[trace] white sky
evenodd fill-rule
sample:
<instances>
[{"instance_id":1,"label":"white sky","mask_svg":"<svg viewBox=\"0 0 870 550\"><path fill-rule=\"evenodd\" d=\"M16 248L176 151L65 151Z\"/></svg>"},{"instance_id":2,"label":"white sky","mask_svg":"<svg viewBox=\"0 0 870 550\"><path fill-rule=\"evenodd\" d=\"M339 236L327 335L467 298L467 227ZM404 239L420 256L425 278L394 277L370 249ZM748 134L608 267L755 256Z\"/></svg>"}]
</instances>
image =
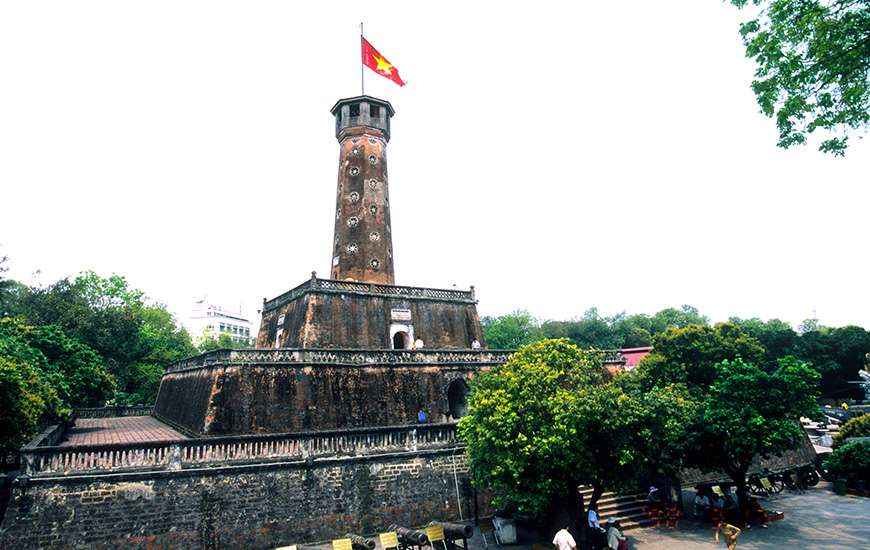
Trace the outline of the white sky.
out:
<instances>
[{"instance_id":1,"label":"white sky","mask_svg":"<svg viewBox=\"0 0 870 550\"><path fill-rule=\"evenodd\" d=\"M313 269L323 278L329 274L338 151L330 108L337 99L360 94L358 21L365 21L367 38L400 70L408 85L402 89L368 70L366 92L391 101L397 112L388 151L397 284L477 288L481 315L499 315L521 307L542 318L568 319L595 305L603 313L651 311L690 303L715 320L738 316L778 317L796 324L816 312L824 325L870 324L867 241L870 188L870 140L855 141L844 160L820 154L814 146L787 151L777 150L774 123L760 114L749 85L754 67L744 56L737 25L747 16L719 0L524 3L526 10L507 3L173 2L2 2L0 10L0 254L9 256L13 276L30 283L36 269L43 285L85 269L119 274L177 312L186 312L193 297L202 294L229 306L243 302L246 311L305 280Z\"/></svg>"}]
</instances>

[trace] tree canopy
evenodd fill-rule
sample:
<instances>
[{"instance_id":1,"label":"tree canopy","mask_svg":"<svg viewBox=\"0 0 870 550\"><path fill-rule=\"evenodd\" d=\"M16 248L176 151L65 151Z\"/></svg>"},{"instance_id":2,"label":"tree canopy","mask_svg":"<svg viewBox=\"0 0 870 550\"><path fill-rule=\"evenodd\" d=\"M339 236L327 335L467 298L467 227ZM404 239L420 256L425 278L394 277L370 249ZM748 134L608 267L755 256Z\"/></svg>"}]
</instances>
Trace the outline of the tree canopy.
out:
<instances>
[{"instance_id":1,"label":"tree canopy","mask_svg":"<svg viewBox=\"0 0 870 550\"><path fill-rule=\"evenodd\" d=\"M620 313L605 317L595 308L589 308L580 316L568 321L547 320L540 322L524 310L495 318L485 317L482 323L489 348L511 349L545 338L566 338L572 343L584 349L617 349L656 345L660 353L666 353L669 340L674 337L696 339L695 346L707 346L712 359L704 362L706 370L719 360L734 357L723 349L715 352L717 344L711 341L701 344L702 336L708 340L725 328L711 328L709 319L692 306L685 305L678 308L666 308L652 315ZM859 398L863 395L861 386L854 384L870 350L870 332L858 326L827 327L815 320L806 320L797 331L783 320L731 317L726 325L742 337L742 342L730 342L731 346L750 346L739 351L746 361L767 370L777 369L779 358L791 355L809 363L821 374L820 385L821 397L830 399ZM689 333L668 332L693 326ZM668 363L669 367L679 368L680 361ZM696 348L693 353L705 353L702 349Z\"/></svg>"},{"instance_id":2,"label":"tree canopy","mask_svg":"<svg viewBox=\"0 0 870 550\"><path fill-rule=\"evenodd\" d=\"M548 517L561 517L565 509L577 516L574 501L577 485L593 485L592 503L605 490L636 490L640 479L673 478L685 466L726 473L737 485L740 498L746 500L746 474L754 457L768 457L794 448L803 436L797 418L818 415L818 372L805 362L790 356L779 358L774 365L760 366L767 354L761 343L732 322L713 326L695 325L669 329L656 338L654 351L633 371L612 376L603 369L601 352L579 349L566 339L543 340L524 346L505 363L472 379L468 415L459 422L460 436L466 440L473 483L493 489L497 506L508 501L527 512L546 512Z\"/></svg>"},{"instance_id":3,"label":"tree canopy","mask_svg":"<svg viewBox=\"0 0 870 550\"><path fill-rule=\"evenodd\" d=\"M802 429L797 421L802 416L818 416L817 372L808 365L792 357L781 358L777 370L768 372L740 358L722 361L714 366L716 373L707 393L698 397L701 412L688 423L688 451L684 457L684 465L697 467L704 471L724 471L735 483L743 506L747 498L746 474L755 456L768 457L794 448L803 436Z\"/></svg>"},{"instance_id":4,"label":"tree canopy","mask_svg":"<svg viewBox=\"0 0 870 550\"><path fill-rule=\"evenodd\" d=\"M870 12L867 0L730 0L736 7L743 8L750 4L759 8L756 16L741 25L740 30L747 56L755 60L757 67L752 86L762 113L775 119L779 135L778 146L784 148L806 143L809 135L820 129L826 136L819 146L820 151L842 156L847 149L849 134L860 129L866 130L870 117Z\"/></svg>"},{"instance_id":5,"label":"tree canopy","mask_svg":"<svg viewBox=\"0 0 870 550\"><path fill-rule=\"evenodd\" d=\"M152 403L156 396L164 368L168 363L196 353L187 332L179 326L163 305L149 301L143 292L130 286L122 276L114 275L105 278L91 272L85 272L73 279L63 279L45 287L30 287L5 278L5 259L0 259L0 403L4 430L0 435L0 447L18 446L33 435L43 423L61 419L76 407L100 406L109 403L123 404Z\"/></svg>"},{"instance_id":6,"label":"tree canopy","mask_svg":"<svg viewBox=\"0 0 870 550\"><path fill-rule=\"evenodd\" d=\"M481 321L488 347L494 349L514 349L540 339L540 330L537 321L526 311L516 309L513 313L496 318L490 317L483 317Z\"/></svg>"},{"instance_id":7,"label":"tree canopy","mask_svg":"<svg viewBox=\"0 0 870 550\"><path fill-rule=\"evenodd\" d=\"M674 387L657 388L654 392L638 392L609 378L600 353L581 350L564 339L540 341L523 347L506 363L472 379L468 414L459 423L460 436L467 441L473 480L476 484L494 489L496 506L509 502L528 512L546 512L549 518L561 517L572 509L577 495L576 487L582 483L594 486L593 503L605 487L616 490L634 487L640 474L675 467L674 456L679 456L684 432L680 420L693 408L686 392Z\"/></svg>"},{"instance_id":8,"label":"tree canopy","mask_svg":"<svg viewBox=\"0 0 870 550\"><path fill-rule=\"evenodd\" d=\"M47 287L28 289L19 300L17 311L33 325L56 325L64 332L93 348L105 362L107 370L116 378L117 392L113 397L119 403L154 402L162 368L171 362L196 353L187 331L180 327L162 304L150 302L142 291L130 287L125 278L114 274L105 278L91 272L84 272L74 279L62 279Z\"/></svg>"},{"instance_id":9,"label":"tree canopy","mask_svg":"<svg viewBox=\"0 0 870 550\"><path fill-rule=\"evenodd\" d=\"M717 376L717 364L724 360L744 359L753 364L758 364L766 352L760 342L743 332L737 325L730 323L720 323L713 327L702 325L690 325L683 328L672 328L657 337L653 351L642 360L636 375L644 387L649 388L673 384L681 384L690 389L707 390Z\"/></svg>"}]
</instances>

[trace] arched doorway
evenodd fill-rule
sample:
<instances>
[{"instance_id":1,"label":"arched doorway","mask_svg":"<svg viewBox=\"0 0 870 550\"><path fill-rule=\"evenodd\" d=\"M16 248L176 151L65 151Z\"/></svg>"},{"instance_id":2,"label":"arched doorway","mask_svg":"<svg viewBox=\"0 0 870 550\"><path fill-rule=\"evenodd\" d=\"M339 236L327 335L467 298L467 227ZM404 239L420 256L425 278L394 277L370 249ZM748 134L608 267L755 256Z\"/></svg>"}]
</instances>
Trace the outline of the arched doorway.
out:
<instances>
[{"instance_id":1,"label":"arched doorway","mask_svg":"<svg viewBox=\"0 0 870 550\"><path fill-rule=\"evenodd\" d=\"M403 331L397 331L393 336L393 349L408 349L409 338L408 333Z\"/></svg>"},{"instance_id":2,"label":"arched doorway","mask_svg":"<svg viewBox=\"0 0 870 550\"><path fill-rule=\"evenodd\" d=\"M449 385L447 390L448 406L451 417L458 419L468 414L467 396L469 392L469 388L465 380L459 378L452 381Z\"/></svg>"}]
</instances>

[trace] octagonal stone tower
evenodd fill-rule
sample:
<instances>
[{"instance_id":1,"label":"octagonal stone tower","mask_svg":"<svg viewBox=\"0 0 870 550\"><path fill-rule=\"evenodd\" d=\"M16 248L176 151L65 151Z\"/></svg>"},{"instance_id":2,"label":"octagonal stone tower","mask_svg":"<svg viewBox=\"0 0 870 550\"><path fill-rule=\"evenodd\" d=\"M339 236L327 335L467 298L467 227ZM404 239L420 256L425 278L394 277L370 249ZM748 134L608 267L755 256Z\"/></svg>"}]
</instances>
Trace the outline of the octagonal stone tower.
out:
<instances>
[{"instance_id":1,"label":"octagonal stone tower","mask_svg":"<svg viewBox=\"0 0 870 550\"><path fill-rule=\"evenodd\" d=\"M390 121L395 112L389 102L368 96L359 96L340 100L330 109L336 120L336 137L340 145L333 252L331 267L331 279L394 285L394 270L390 218L386 148L390 135Z\"/></svg>"}]
</instances>

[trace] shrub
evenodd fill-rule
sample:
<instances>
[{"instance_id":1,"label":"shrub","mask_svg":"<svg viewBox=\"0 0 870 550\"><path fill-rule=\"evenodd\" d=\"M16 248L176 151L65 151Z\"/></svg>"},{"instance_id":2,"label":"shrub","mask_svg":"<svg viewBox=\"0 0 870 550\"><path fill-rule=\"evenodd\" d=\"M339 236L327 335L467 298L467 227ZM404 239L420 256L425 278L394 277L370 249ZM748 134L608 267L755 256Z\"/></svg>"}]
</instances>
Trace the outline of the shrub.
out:
<instances>
[{"instance_id":1,"label":"shrub","mask_svg":"<svg viewBox=\"0 0 870 550\"><path fill-rule=\"evenodd\" d=\"M838 477L843 477L866 481L870 480L870 442L866 441L852 441L842 445L833 451L824 464L825 468Z\"/></svg>"},{"instance_id":2,"label":"shrub","mask_svg":"<svg viewBox=\"0 0 870 550\"><path fill-rule=\"evenodd\" d=\"M847 438L854 437L866 437L870 436L870 412L861 416L853 418L841 426L839 432L833 437L833 446L837 447L844 443Z\"/></svg>"}]
</instances>

